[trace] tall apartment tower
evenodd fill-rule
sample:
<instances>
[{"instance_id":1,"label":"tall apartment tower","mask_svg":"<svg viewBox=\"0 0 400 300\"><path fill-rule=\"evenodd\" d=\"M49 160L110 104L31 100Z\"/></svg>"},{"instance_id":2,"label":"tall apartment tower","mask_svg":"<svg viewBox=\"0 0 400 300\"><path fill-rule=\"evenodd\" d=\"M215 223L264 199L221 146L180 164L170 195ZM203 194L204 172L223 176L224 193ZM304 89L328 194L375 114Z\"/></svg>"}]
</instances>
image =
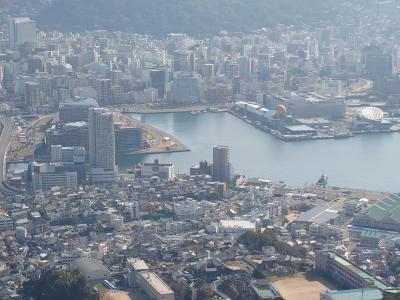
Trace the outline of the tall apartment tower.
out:
<instances>
[{"instance_id":1,"label":"tall apartment tower","mask_svg":"<svg viewBox=\"0 0 400 300\"><path fill-rule=\"evenodd\" d=\"M25 85L25 107L28 112L33 114L38 112L38 109L41 103L40 87L39 83L33 82L26 82Z\"/></svg>"},{"instance_id":2,"label":"tall apartment tower","mask_svg":"<svg viewBox=\"0 0 400 300\"><path fill-rule=\"evenodd\" d=\"M214 146L213 149L213 180L217 181L226 182L230 181L231 173L230 175L231 171L229 160L229 147L227 146Z\"/></svg>"},{"instance_id":3,"label":"tall apartment tower","mask_svg":"<svg viewBox=\"0 0 400 300\"><path fill-rule=\"evenodd\" d=\"M98 79L97 82L97 95L98 99L97 99L100 106L105 106L111 104L112 104L112 80L110 79Z\"/></svg>"},{"instance_id":4,"label":"tall apartment tower","mask_svg":"<svg viewBox=\"0 0 400 300\"><path fill-rule=\"evenodd\" d=\"M27 42L30 43L36 41L36 32L37 30L35 21L31 20L28 18L12 18L9 22L9 44L11 50L16 50L19 45Z\"/></svg>"},{"instance_id":5,"label":"tall apartment tower","mask_svg":"<svg viewBox=\"0 0 400 300\"><path fill-rule=\"evenodd\" d=\"M92 183L112 182L115 178L116 169L115 162L115 138L113 117L111 112L101 108L90 108L88 118L89 144L89 159L91 167L91 179Z\"/></svg>"}]
</instances>

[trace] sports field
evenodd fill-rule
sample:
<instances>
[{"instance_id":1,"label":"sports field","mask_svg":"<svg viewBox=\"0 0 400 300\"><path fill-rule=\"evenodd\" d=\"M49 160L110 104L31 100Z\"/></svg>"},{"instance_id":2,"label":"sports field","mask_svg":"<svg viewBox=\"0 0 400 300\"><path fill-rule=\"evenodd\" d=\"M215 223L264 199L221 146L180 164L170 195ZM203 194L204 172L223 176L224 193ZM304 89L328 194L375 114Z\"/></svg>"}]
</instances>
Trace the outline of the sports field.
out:
<instances>
[{"instance_id":1,"label":"sports field","mask_svg":"<svg viewBox=\"0 0 400 300\"><path fill-rule=\"evenodd\" d=\"M291 277L281 278L274 281L274 283L278 288L283 298L287 300L320 300L320 293L325 291L329 289L336 289L336 286L321 275L314 272L309 272L307 273L299 273Z\"/></svg>"}]
</instances>

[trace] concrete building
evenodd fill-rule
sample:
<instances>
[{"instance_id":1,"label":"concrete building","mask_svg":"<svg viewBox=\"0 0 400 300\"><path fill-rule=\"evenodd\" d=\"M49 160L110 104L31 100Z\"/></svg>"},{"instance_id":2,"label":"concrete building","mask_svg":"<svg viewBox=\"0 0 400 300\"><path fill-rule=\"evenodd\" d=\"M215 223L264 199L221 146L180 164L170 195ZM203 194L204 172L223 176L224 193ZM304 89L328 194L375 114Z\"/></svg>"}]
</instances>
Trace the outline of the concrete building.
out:
<instances>
[{"instance_id":1,"label":"concrete building","mask_svg":"<svg viewBox=\"0 0 400 300\"><path fill-rule=\"evenodd\" d=\"M37 30L35 21L31 20L28 18L14 18L9 21L9 45L11 50L16 50L18 46L24 43L31 43L36 42L36 32Z\"/></svg>"},{"instance_id":2,"label":"concrete building","mask_svg":"<svg viewBox=\"0 0 400 300\"><path fill-rule=\"evenodd\" d=\"M159 99L164 99L165 96L167 91L168 77L168 73L166 69L153 69L149 71L150 83L151 88L153 88L157 89Z\"/></svg>"},{"instance_id":3,"label":"concrete building","mask_svg":"<svg viewBox=\"0 0 400 300\"><path fill-rule=\"evenodd\" d=\"M14 223L13 225L13 220L7 213L3 212L0 211L0 231L8 231L13 229Z\"/></svg>"},{"instance_id":4,"label":"concrete building","mask_svg":"<svg viewBox=\"0 0 400 300\"><path fill-rule=\"evenodd\" d=\"M173 55L173 63L174 71L178 71L189 72L190 70L190 53L187 51L175 51Z\"/></svg>"},{"instance_id":5,"label":"concrete building","mask_svg":"<svg viewBox=\"0 0 400 300\"><path fill-rule=\"evenodd\" d=\"M41 103L41 99L40 86L38 83L34 82L27 82L25 85L25 108L28 112L33 113L37 113L40 105Z\"/></svg>"},{"instance_id":6,"label":"concrete building","mask_svg":"<svg viewBox=\"0 0 400 300\"><path fill-rule=\"evenodd\" d=\"M161 178L161 179L172 180L175 178L174 164L160 164L158 160L154 160L154 162L152 163L140 163L136 165L135 174L136 178L150 178L155 176Z\"/></svg>"},{"instance_id":7,"label":"concrete building","mask_svg":"<svg viewBox=\"0 0 400 300\"><path fill-rule=\"evenodd\" d=\"M67 171L62 168L58 168L59 165L55 164L46 165L44 164L34 164L32 168L32 187L34 192L40 191L44 191L49 190L54 187L63 187L69 189L76 189L78 186L78 176L77 172L71 172Z\"/></svg>"},{"instance_id":8,"label":"concrete building","mask_svg":"<svg viewBox=\"0 0 400 300\"><path fill-rule=\"evenodd\" d=\"M249 221L245 220L221 220L219 224L219 230L221 233L239 235L249 231L255 231L256 229L256 223L254 222Z\"/></svg>"},{"instance_id":9,"label":"concrete building","mask_svg":"<svg viewBox=\"0 0 400 300\"><path fill-rule=\"evenodd\" d=\"M227 146L214 146L213 149L213 180L218 181L226 182L230 181L231 177L231 169L229 159L229 147Z\"/></svg>"},{"instance_id":10,"label":"concrete building","mask_svg":"<svg viewBox=\"0 0 400 300\"><path fill-rule=\"evenodd\" d=\"M387 230L395 231L400 232L400 194L392 194L394 193L388 195L383 199L377 202L372 206L365 211L355 216L354 220L354 224L358 226L365 227Z\"/></svg>"},{"instance_id":11,"label":"concrete building","mask_svg":"<svg viewBox=\"0 0 400 300\"><path fill-rule=\"evenodd\" d=\"M128 277L129 285L141 289L145 293L150 300L175 300L175 295L172 289L155 273L150 271L148 266L143 260L137 259L131 259L128 261L129 265L129 270Z\"/></svg>"},{"instance_id":12,"label":"concrete building","mask_svg":"<svg viewBox=\"0 0 400 300\"><path fill-rule=\"evenodd\" d=\"M91 98L87 98L87 99L80 101L68 102L60 104L59 116L60 122L66 123L84 121L88 121L88 113L90 107L98 107L96 100Z\"/></svg>"},{"instance_id":13,"label":"concrete building","mask_svg":"<svg viewBox=\"0 0 400 300\"><path fill-rule=\"evenodd\" d=\"M143 131L141 128L131 127L117 127L115 130L115 143L116 153L128 153L142 148L144 139L143 135Z\"/></svg>"},{"instance_id":14,"label":"concrete building","mask_svg":"<svg viewBox=\"0 0 400 300\"><path fill-rule=\"evenodd\" d=\"M81 146L85 148L87 154L89 150L88 126L87 122L74 122L72 123L68 123L61 126L54 127L46 131L46 135L47 143L51 145L61 145L67 147Z\"/></svg>"},{"instance_id":15,"label":"concrete building","mask_svg":"<svg viewBox=\"0 0 400 300\"><path fill-rule=\"evenodd\" d=\"M379 289L375 288L366 288L364 289L355 289L338 291L334 290L327 291L320 294L320 300L342 300L346 299L359 300L382 300L383 298L383 294Z\"/></svg>"},{"instance_id":16,"label":"concrete building","mask_svg":"<svg viewBox=\"0 0 400 300\"><path fill-rule=\"evenodd\" d=\"M195 103L200 101L201 89L200 84L201 84L199 76L194 74L181 73L176 76L173 81L172 86L172 92L173 100L177 102L184 103Z\"/></svg>"},{"instance_id":17,"label":"concrete building","mask_svg":"<svg viewBox=\"0 0 400 300\"><path fill-rule=\"evenodd\" d=\"M100 106L104 106L109 105L113 103L112 94L112 80L110 79L98 79L97 82L97 100Z\"/></svg>"},{"instance_id":18,"label":"concrete building","mask_svg":"<svg viewBox=\"0 0 400 300\"><path fill-rule=\"evenodd\" d=\"M113 118L113 114L101 108L90 108L89 111L88 123L89 137L89 158L91 167L93 171L91 175L96 175L91 178L92 183L111 182L115 180L115 138ZM101 176L101 169L104 170L104 176Z\"/></svg>"},{"instance_id":19,"label":"concrete building","mask_svg":"<svg viewBox=\"0 0 400 300\"><path fill-rule=\"evenodd\" d=\"M81 146L68 147L64 147L60 145L51 145L50 151L51 157L51 162L75 163L84 163L85 161L85 148Z\"/></svg>"},{"instance_id":20,"label":"concrete building","mask_svg":"<svg viewBox=\"0 0 400 300\"><path fill-rule=\"evenodd\" d=\"M111 273L100 261L92 259L84 258L81 258L74 260L71 265L75 268L78 269L81 274L85 277L87 281L92 282L102 282L103 280L107 280L111 279Z\"/></svg>"},{"instance_id":21,"label":"concrete building","mask_svg":"<svg viewBox=\"0 0 400 300\"><path fill-rule=\"evenodd\" d=\"M375 288L382 290L390 289L391 286L382 281L336 253L332 251L317 251L315 258L315 270L318 271L323 272L329 275L341 286L348 289L354 289Z\"/></svg>"}]
</instances>

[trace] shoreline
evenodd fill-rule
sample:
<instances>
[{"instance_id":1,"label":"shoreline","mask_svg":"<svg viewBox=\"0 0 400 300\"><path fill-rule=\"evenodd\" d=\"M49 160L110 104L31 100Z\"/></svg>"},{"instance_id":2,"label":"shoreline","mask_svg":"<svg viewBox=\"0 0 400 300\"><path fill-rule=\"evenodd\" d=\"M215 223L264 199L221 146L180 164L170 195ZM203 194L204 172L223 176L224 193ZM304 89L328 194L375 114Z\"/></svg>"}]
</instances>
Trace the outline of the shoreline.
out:
<instances>
[{"instance_id":1,"label":"shoreline","mask_svg":"<svg viewBox=\"0 0 400 300\"><path fill-rule=\"evenodd\" d=\"M187 152L191 150L180 141L176 138L170 134L156 128L148 124L142 122L134 118L123 113L113 111L118 120L125 123L127 125L140 128L145 132L145 134L150 136L150 140L153 142L149 148L139 150L124 154L121 156L130 156L148 154L158 154L178 152Z\"/></svg>"}]
</instances>

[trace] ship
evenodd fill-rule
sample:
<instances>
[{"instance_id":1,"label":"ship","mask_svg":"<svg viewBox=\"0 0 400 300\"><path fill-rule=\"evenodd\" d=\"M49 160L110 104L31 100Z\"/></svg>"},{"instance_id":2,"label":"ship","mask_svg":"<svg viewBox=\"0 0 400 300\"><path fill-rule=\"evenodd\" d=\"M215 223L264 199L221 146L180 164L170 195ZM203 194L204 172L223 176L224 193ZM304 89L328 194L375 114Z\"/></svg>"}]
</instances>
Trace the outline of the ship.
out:
<instances>
[{"instance_id":1,"label":"ship","mask_svg":"<svg viewBox=\"0 0 400 300\"><path fill-rule=\"evenodd\" d=\"M316 183L316 185L323 187L326 187L328 183L328 178L323 172L321 176L319 179Z\"/></svg>"}]
</instances>

